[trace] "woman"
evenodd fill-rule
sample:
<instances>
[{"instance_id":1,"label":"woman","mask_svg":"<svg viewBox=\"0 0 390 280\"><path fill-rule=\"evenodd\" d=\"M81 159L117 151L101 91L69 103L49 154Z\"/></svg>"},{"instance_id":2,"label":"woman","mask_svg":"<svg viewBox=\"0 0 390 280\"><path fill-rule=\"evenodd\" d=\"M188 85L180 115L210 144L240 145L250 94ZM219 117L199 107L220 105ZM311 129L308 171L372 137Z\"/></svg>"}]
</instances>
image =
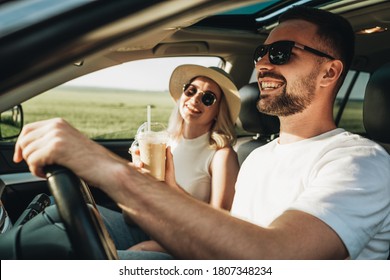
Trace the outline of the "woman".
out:
<instances>
[{"instance_id":1,"label":"woman","mask_svg":"<svg viewBox=\"0 0 390 280\"><path fill-rule=\"evenodd\" d=\"M240 102L238 91L226 72L218 68L210 68L194 65L182 65L175 69L170 80L170 92L177 105L171 116L168 128L172 139L171 148L174 164L176 181L178 185L196 198L209 203L214 207L230 210L234 194L234 187L239 168L236 154L232 147L236 140L234 126L240 107Z\"/></svg>"},{"instance_id":2,"label":"woman","mask_svg":"<svg viewBox=\"0 0 390 280\"><path fill-rule=\"evenodd\" d=\"M234 187L239 169L237 156L232 147L236 140L234 125L240 109L240 98L236 87L227 73L221 69L214 67L208 68L196 65L181 65L173 71L170 81L170 94L177 104L171 116L168 128L171 138L170 150L172 154L168 151L167 156L167 163L166 182L180 191L184 191L196 198L207 203L216 208L220 208L229 211L231 207L234 195ZM129 250L152 251L164 251L155 241L147 240L132 246ZM114 240L118 244L117 239L114 232Z\"/></svg>"}]
</instances>

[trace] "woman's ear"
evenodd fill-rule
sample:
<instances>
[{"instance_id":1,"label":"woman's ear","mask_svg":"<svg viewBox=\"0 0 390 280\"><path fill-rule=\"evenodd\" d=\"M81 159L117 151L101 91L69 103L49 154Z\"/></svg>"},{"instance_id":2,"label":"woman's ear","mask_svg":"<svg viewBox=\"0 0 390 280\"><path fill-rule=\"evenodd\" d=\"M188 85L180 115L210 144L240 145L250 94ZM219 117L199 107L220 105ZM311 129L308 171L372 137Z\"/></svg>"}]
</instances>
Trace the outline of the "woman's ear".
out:
<instances>
[{"instance_id":1,"label":"woman's ear","mask_svg":"<svg viewBox=\"0 0 390 280\"><path fill-rule=\"evenodd\" d=\"M338 80L342 73L344 66L343 68L343 63L339 60L332 60L325 64L324 71L324 73L321 80L320 86L325 87L327 87L332 84L337 84Z\"/></svg>"}]
</instances>

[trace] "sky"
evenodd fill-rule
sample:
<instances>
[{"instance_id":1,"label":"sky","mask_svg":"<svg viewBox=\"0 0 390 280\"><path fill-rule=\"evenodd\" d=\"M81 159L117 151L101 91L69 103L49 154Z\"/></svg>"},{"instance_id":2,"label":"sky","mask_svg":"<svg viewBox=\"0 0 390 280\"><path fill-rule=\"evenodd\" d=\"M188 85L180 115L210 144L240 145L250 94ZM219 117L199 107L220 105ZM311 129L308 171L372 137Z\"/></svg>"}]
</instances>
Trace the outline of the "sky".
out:
<instances>
[{"instance_id":1,"label":"sky","mask_svg":"<svg viewBox=\"0 0 390 280\"><path fill-rule=\"evenodd\" d=\"M170 76L174 69L179 65L189 63L207 66L217 66L219 62L219 58L203 57L185 57L165 58L141 60L123 64L89 74L66 83L65 85L80 86L102 87L107 88L136 89L148 90L167 91Z\"/></svg>"}]
</instances>

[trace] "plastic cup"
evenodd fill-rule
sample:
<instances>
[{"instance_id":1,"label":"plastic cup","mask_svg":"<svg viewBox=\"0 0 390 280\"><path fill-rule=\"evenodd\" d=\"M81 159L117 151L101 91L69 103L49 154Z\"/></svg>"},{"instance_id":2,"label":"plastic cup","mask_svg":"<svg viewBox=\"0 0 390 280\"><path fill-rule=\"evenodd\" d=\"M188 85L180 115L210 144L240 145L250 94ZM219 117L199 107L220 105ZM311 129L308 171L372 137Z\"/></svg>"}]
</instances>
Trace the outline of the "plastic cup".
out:
<instances>
[{"instance_id":1,"label":"plastic cup","mask_svg":"<svg viewBox=\"0 0 390 280\"><path fill-rule=\"evenodd\" d=\"M133 143L130 149L132 151L139 149L140 155L139 154L140 159L143 164L143 168L149 171L149 173L159 181L165 181L166 152L167 144L169 140L169 136L166 130L165 126L159 123L150 123L149 127L148 124L144 123L138 130Z\"/></svg>"}]
</instances>

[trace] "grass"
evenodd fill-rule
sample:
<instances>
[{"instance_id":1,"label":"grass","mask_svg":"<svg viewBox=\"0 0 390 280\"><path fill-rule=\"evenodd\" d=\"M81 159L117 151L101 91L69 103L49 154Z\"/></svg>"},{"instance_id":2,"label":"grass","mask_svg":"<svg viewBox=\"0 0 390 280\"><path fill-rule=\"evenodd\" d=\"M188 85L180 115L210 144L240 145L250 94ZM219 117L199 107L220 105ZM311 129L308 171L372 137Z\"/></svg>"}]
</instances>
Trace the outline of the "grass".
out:
<instances>
[{"instance_id":1,"label":"grass","mask_svg":"<svg viewBox=\"0 0 390 280\"><path fill-rule=\"evenodd\" d=\"M363 123L363 101L361 100L349 100L346 107L345 108L342 117L338 126L344 128L349 131L354 132L361 133L365 132L365 129ZM338 112L338 106L336 102L334 113Z\"/></svg>"},{"instance_id":2,"label":"grass","mask_svg":"<svg viewBox=\"0 0 390 280\"><path fill-rule=\"evenodd\" d=\"M102 89L67 87L58 87L27 101L23 105L25 119L25 123L29 123L40 120L57 117L62 117L89 137L96 139L132 139L140 125L146 121L146 109L147 105L152 105L152 119L167 124L171 112L174 107L174 103L168 92L152 92L128 90ZM353 132L365 132L362 120L362 101L351 100L345 110L339 126ZM245 134L245 132L238 129L238 135ZM337 112L338 106L336 102L334 111Z\"/></svg>"},{"instance_id":3,"label":"grass","mask_svg":"<svg viewBox=\"0 0 390 280\"><path fill-rule=\"evenodd\" d=\"M160 122L167 123L174 104L168 92L148 92L124 90L102 89L91 89L68 87L59 87L42 94L22 104L23 105L25 120L25 124L40 120L58 117L62 117L85 134L94 139L128 139L132 138L141 124L146 121L146 109L147 105L152 105L152 118Z\"/></svg>"}]
</instances>

